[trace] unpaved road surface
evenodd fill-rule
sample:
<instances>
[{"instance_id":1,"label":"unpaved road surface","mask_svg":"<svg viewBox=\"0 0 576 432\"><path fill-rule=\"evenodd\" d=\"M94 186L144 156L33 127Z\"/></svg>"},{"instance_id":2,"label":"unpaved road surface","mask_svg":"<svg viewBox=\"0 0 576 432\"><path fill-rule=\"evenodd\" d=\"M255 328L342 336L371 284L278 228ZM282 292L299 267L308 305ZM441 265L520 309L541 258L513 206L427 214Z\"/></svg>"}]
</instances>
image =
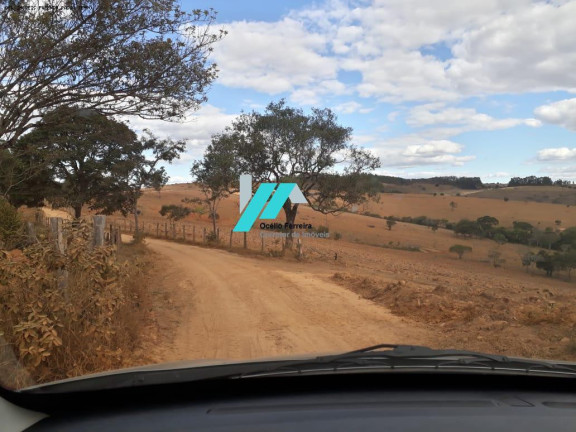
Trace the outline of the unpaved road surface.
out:
<instances>
[{"instance_id":1,"label":"unpaved road surface","mask_svg":"<svg viewBox=\"0 0 576 432\"><path fill-rule=\"evenodd\" d=\"M201 359L244 359L313 353L324 353L358 348L379 343L430 344L433 336L420 325L393 315L385 308L331 282L329 276L334 273L328 269L319 270L312 264L304 264L275 259L246 257L220 250L203 248L153 239L146 239L148 246L161 256L162 276L154 290L168 292L177 311L174 315L172 329L159 337L153 354L154 360L164 362Z\"/></svg>"}]
</instances>

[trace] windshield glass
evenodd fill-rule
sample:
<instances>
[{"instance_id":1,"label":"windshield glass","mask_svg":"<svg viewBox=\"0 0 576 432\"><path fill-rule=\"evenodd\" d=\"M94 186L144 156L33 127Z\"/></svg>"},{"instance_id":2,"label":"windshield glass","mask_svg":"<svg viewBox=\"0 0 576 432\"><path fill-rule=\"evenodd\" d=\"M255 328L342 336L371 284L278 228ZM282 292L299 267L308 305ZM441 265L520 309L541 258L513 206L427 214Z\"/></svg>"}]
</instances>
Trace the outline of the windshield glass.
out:
<instances>
[{"instance_id":1,"label":"windshield glass","mask_svg":"<svg viewBox=\"0 0 576 432\"><path fill-rule=\"evenodd\" d=\"M183 361L190 365L336 353L383 343L469 350L529 358L575 361L576 302L572 272L576 265L576 49L576 1L377 1L301 0L288 2L148 1L0 1L0 385L17 388L130 367Z\"/></svg>"}]
</instances>

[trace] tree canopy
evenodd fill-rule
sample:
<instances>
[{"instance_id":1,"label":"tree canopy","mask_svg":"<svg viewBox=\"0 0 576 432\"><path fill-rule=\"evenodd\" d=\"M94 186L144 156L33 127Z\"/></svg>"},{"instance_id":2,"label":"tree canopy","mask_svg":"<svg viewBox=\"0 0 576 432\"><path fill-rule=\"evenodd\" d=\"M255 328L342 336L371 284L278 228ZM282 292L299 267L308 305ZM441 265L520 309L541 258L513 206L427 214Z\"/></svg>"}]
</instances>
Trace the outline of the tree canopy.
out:
<instances>
[{"instance_id":1,"label":"tree canopy","mask_svg":"<svg viewBox=\"0 0 576 432\"><path fill-rule=\"evenodd\" d=\"M459 259L462 259L462 257L465 253L473 251L472 250L472 248L468 246L459 244L454 244L456 245L452 245L449 249L449 252L457 254Z\"/></svg>"},{"instance_id":2,"label":"tree canopy","mask_svg":"<svg viewBox=\"0 0 576 432\"><path fill-rule=\"evenodd\" d=\"M214 43L222 37L224 32L211 30L216 16L214 10L184 12L175 0L148 1L130 0L115 2L92 0L77 1L51 0L44 2L22 0L18 2L0 1L0 149L10 148L45 112L61 105L76 105L97 110L106 115L121 114L153 119L177 120L206 100L205 91L216 77L216 66L209 63L208 57Z\"/></svg>"},{"instance_id":3,"label":"tree canopy","mask_svg":"<svg viewBox=\"0 0 576 432\"><path fill-rule=\"evenodd\" d=\"M134 159L138 152L136 134L123 123L108 118L100 113L93 111L88 114L71 107L60 107L44 116L41 123L31 132L22 137L17 144L17 149L38 158L40 165L49 173L57 188L49 193L52 197L61 198L65 204L74 208L76 218L80 217L83 205L106 193L105 188L110 186L112 182Z\"/></svg>"},{"instance_id":4,"label":"tree canopy","mask_svg":"<svg viewBox=\"0 0 576 432\"><path fill-rule=\"evenodd\" d=\"M168 182L169 177L161 163L171 163L174 159L178 159L186 146L183 140L176 141L171 139L157 137L150 131L146 129L140 139L130 143L130 149L131 157L115 167L113 171L114 175L107 178L107 182L102 186L102 193L93 200L91 207L108 214L118 211L125 216L132 213L135 220L135 233L137 238L139 233L138 212L138 201L142 195L144 188L152 188L158 191Z\"/></svg>"},{"instance_id":5,"label":"tree canopy","mask_svg":"<svg viewBox=\"0 0 576 432\"><path fill-rule=\"evenodd\" d=\"M263 182L296 182L312 209L326 214L341 212L365 200L368 194L379 192L378 182L366 174L380 166L379 159L366 150L351 143L351 129L338 124L336 116L330 109L312 109L310 114L289 106L282 100L269 104L263 113L254 112L242 114L221 133L213 136L212 143L204 156L204 163L209 160L223 162L209 167L212 172L223 170L234 177L239 173L251 174L256 183ZM283 207L287 222L294 223L299 205L288 199Z\"/></svg>"}]
</instances>

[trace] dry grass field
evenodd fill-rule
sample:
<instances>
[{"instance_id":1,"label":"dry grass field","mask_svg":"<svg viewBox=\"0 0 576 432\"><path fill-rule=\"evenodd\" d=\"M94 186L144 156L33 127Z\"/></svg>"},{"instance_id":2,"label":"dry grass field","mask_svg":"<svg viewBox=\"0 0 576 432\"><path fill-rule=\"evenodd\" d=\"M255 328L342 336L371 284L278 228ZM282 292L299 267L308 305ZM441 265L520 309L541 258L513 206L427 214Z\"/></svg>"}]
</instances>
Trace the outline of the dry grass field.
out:
<instances>
[{"instance_id":1,"label":"dry grass field","mask_svg":"<svg viewBox=\"0 0 576 432\"><path fill-rule=\"evenodd\" d=\"M269 354L286 354L316 349L319 341L309 337L316 331L326 335L326 341L340 340L335 349L355 348L359 345L390 340L357 337L328 326L330 310L350 310L370 310L366 325L372 331L379 326L396 329L384 338L405 343L422 343L433 346L465 348L532 357L576 359L576 341L573 328L576 317L575 285L563 274L553 278L545 277L542 271L532 268L528 272L522 267L520 257L529 248L514 244L499 245L489 239L465 239L456 237L452 231L440 229L435 232L424 226L399 222L389 231L385 220L353 213L325 216L302 206L296 221L329 227L332 239L303 240L304 259L298 261L290 255L283 257L242 257L217 249L200 249L159 240L149 240L149 246L167 260L161 267L171 274L160 282L182 308L168 313L168 321L178 323L171 329L172 341L161 346L156 354L158 360L221 356L248 357ZM385 216L424 216L452 221L489 215L498 218L503 226L510 226L513 221L526 221L542 228L555 226L555 220L562 220L561 227L576 226L576 208L558 204L479 198L473 196L436 196L421 194L382 194L378 200L360 207L357 213L370 212ZM158 211L163 204L180 204L182 199L201 196L194 184L167 185L161 192L147 191L139 203L144 223L162 221ZM235 308L250 310L253 318L239 335L232 322L213 318L228 311L215 311L219 304L217 296L223 304L237 302ZM218 226L226 233L232 228L238 217L238 196L231 196L220 205ZM211 348L202 353L186 349L196 341L209 337L208 330L220 335ZM460 260L447 250L455 243L468 245L473 249ZM209 227L208 216L189 215L184 222ZM496 249L504 261L501 267L494 268L487 255ZM291 314L297 308L317 310L319 315ZM281 282L275 297L268 297L273 279ZM352 291L358 298L342 295L336 287ZM381 307L382 316L366 305L366 301ZM294 305L290 292L297 293L300 303ZM361 322L354 322L359 334L364 333ZM318 302L329 302L327 307L320 307ZM336 232L341 234L341 240L333 239ZM246 338L246 345L241 345L238 339ZM450 201L456 202L456 208L451 209ZM406 331L414 328L413 338ZM338 318L346 323L347 318L343 315ZM267 274L258 276L264 267Z\"/></svg>"}]
</instances>

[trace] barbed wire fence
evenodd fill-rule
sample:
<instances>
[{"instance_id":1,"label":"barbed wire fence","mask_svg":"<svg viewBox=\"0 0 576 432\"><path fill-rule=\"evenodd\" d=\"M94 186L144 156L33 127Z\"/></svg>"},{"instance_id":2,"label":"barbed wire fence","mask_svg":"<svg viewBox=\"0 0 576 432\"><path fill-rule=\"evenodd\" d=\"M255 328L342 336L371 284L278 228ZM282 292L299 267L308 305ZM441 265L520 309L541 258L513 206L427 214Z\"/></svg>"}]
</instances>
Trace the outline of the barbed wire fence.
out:
<instances>
[{"instance_id":1,"label":"barbed wire fence","mask_svg":"<svg viewBox=\"0 0 576 432\"><path fill-rule=\"evenodd\" d=\"M234 250L246 250L272 256L280 256L284 253L286 239L280 231L262 230L256 228L247 233L234 232L230 226L224 226L217 227L216 235L213 234L213 225L208 221L184 221L172 222L163 218L147 217L140 220L138 224L138 232L148 237L196 245L217 247ZM92 228L92 248L104 245L114 245L119 249L122 243L121 234L136 235L135 219L129 217L96 215L83 218L84 222L89 224ZM299 258L304 258L314 256L326 258L339 257L338 248L331 238L322 238L310 236L306 233L300 232L300 237L293 239L293 254ZM43 225L47 228L49 238L53 240L57 248L65 248L60 239L65 238L68 230L77 222L67 218L44 216L40 211L36 216L36 226ZM29 224L28 233L31 239L36 237L36 231L33 224Z\"/></svg>"},{"instance_id":2,"label":"barbed wire fence","mask_svg":"<svg viewBox=\"0 0 576 432\"><path fill-rule=\"evenodd\" d=\"M148 218L138 222L138 232L149 237L199 245L216 245L220 247L231 249L244 249L269 255L276 256L281 254L285 247L285 239L280 232L268 231L264 232L258 229L245 233L233 232L232 228L228 226L217 227L215 236L212 225L208 222L171 222L164 219ZM303 236L293 239L294 253L301 258L317 249L314 246L329 239ZM125 234L136 234L135 221L128 218L113 216L109 216L107 223L118 229Z\"/></svg>"}]
</instances>

